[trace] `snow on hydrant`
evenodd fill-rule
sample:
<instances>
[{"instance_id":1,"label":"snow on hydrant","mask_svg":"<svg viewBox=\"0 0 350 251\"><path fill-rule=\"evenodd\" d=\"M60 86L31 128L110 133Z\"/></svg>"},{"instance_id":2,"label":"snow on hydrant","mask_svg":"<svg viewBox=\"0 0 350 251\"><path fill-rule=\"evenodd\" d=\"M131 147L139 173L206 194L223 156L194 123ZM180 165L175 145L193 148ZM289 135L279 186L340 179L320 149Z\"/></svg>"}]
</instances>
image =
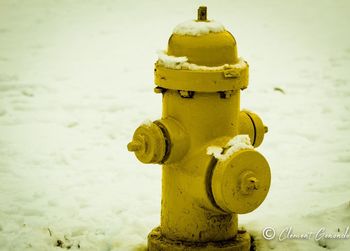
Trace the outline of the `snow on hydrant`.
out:
<instances>
[{"instance_id":1,"label":"snow on hydrant","mask_svg":"<svg viewBox=\"0 0 350 251\"><path fill-rule=\"evenodd\" d=\"M128 145L128 150L134 152L138 160L144 163L155 163L162 164L162 185L161 218L160 226L152 230L148 236L148 250L250 250L251 240L248 232L238 229L238 221L237 214L244 214L255 210L264 200L269 190L271 177L269 165L264 156L255 150L262 142L267 129L257 115L247 110L240 111L240 91L248 87L248 63L238 56L235 38L219 23L207 20L207 7L199 7L198 12L198 19L180 24L176 27L169 40L167 50L159 53L159 58L155 65L155 92L162 95L162 119L140 125L134 133L132 141Z\"/></svg>"}]
</instances>

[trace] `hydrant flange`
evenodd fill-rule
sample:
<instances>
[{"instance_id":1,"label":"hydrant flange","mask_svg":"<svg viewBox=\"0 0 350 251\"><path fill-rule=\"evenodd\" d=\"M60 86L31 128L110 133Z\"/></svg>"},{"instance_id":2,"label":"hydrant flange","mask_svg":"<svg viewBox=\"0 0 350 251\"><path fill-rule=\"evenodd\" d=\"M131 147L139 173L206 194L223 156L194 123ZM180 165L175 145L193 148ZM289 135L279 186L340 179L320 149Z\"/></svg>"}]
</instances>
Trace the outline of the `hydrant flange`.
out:
<instances>
[{"instance_id":1,"label":"hydrant flange","mask_svg":"<svg viewBox=\"0 0 350 251\"><path fill-rule=\"evenodd\" d=\"M209 92L213 92L244 89L248 87L249 67L246 61L240 59L235 65L229 66L226 69L211 71L198 70L174 69L163 67L158 61L155 65L155 83L160 87L167 89L192 91Z\"/></svg>"},{"instance_id":2,"label":"hydrant flange","mask_svg":"<svg viewBox=\"0 0 350 251\"><path fill-rule=\"evenodd\" d=\"M247 232L243 230L239 230L235 238L230 239L225 241L215 242L190 242L173 240L165 238L162 234L159 226L150 232L148 236L148 250L165 251L182 251L186 250L191 251L242 251L249 250L251 243L251 237Z\"/></svg>"}]
</instances>

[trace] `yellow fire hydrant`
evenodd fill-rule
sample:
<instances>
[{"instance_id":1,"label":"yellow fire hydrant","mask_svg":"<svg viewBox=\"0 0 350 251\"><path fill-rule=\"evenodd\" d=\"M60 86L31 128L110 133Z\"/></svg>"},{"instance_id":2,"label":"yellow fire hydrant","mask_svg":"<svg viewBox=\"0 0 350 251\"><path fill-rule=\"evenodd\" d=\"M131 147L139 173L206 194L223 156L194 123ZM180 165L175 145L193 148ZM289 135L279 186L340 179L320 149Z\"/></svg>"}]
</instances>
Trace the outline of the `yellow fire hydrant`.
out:
<instances>
[{"instance_id":1,"label":"yellow fire hydrant","mask_svg":"<svg viewBox=\"0 0 350 251\"><path fill-rule=\"evenodd\" d=\"M143 124L135 130L132 141L128 145L128 150L134 152L139 161L146 163L155 163L162 164L162 183L161 222L160 226L152 230L148 237L148 250L249 250L251 245L250 235L246 231L238 230L237 214L244 214L255 210L264 200L269 190L271 177L268 163L264 157L253 149L262 143L267 128L256 114L246 110L240 111L240 91L248 87L248 63L238 56L235 38L219 23L207 20L206 7L199 7L198 12L198 19L178 25L169 40L167 51L159 53L159 58L155 65L155 92L163 95L162 119Z\"/></svg>"}]
</instances>

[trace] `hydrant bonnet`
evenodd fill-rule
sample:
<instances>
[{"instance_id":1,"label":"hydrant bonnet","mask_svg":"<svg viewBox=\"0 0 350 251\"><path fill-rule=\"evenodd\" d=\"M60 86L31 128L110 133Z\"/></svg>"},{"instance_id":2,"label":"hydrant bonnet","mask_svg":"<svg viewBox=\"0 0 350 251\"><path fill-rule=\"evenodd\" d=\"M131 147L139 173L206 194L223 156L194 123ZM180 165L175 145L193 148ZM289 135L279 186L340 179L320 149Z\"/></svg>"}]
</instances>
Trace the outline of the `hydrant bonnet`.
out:
<instances>
[{"instance_id":1,"label":"hydrant bonnet","mask_svg":"<svg viewBox=\"0 0 350 251\"><path fill-rule=\"evenodd\" d=\"M155 83L162 88L188 90L193 91L210 92L245 89L248 85L248 66L247 62L237 56L237 48L236 41L232 34L226 30L220 23L214 21L204 20L188 21L178 25L169 39L167 51L161 55L155 65ZM175 59L182 60L174 63Z\"/></svg>"}]
</instances>

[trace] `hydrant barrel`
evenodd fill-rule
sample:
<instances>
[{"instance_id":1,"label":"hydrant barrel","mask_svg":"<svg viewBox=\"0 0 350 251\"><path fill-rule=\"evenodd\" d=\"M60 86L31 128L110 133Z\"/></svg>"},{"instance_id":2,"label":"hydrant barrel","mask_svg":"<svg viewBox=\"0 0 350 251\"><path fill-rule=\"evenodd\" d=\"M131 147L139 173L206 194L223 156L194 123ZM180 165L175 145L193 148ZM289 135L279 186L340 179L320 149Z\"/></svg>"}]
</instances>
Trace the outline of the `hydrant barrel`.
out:
<instances>
[{"instance_id":1,"label":"hydrant barrel","mask_svg":"<svg viewBox=\"0 0 350 251\"><path fill-rule=\"evenodd\" d=\"M184 128L188 135L189 147L185 157L181 160L174 163L164 163L162 171L162 203L161 226L162 234L169 239L198 242L199 241L220 241L228 239L237 234L237 216L225 212L212 203L212 198L206 192L210 187L207 175L212 165L212 157L207 154L207 146L216 139L227 136L230 138L237 134L238 128L237 124L239 109L239 91L235 92L229 99L222 99L218 93L204 93L198 92L191 98L183 98L176 90L167 90L163 95L163 118L175 118Z\"/></svg>"}]
</instances>

